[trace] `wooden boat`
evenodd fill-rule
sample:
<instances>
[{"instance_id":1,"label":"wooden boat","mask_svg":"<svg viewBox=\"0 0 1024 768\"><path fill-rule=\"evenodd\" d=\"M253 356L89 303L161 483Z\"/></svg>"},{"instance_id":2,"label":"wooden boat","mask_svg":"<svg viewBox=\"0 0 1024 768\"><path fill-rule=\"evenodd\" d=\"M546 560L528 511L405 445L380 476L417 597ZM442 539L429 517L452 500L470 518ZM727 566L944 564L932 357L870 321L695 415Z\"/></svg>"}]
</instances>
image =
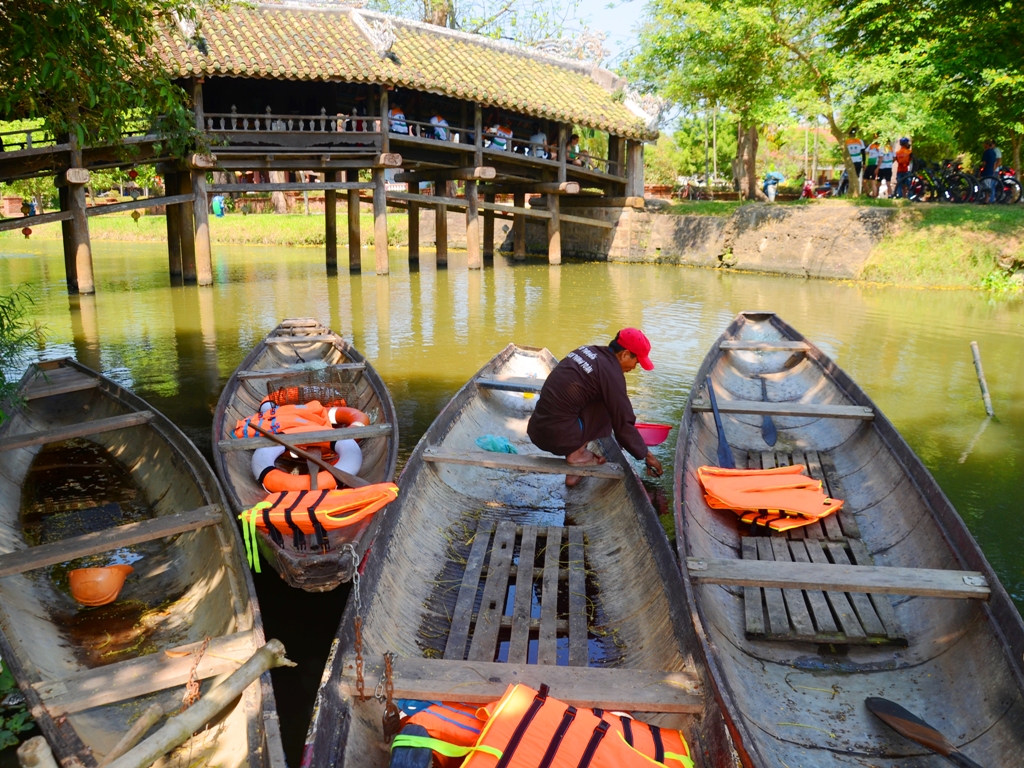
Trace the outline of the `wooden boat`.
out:
<instances>
[{"instance_id":1,"label":"wooden boat","mask_svg":"<svg viewBox=\"0 0 1024 768\"><path fill-rule=\"evenodd\" d=\"M983 766L1019 764L1024 753L1024 623L960 516L916 455L870 399L834 362L773 313L741 313L714 344L699 370L683 416L676 456L675 496L679 554L707 665L745 765L938 766L942 761L917 744L897 735L865 709L866 697L892 699L945 734L961 751ZM782 534L742 523L733 511L709 509L695 472L701 465L717 465L718 437L704 382L712 380L726 436L739 467L764 468L800 463L845 505L838 514ZM773 418L779 438L774 446L766 445L760 431L765 414ZM767 404L762 396L761 378L766 382Z\"/></svg>"},{"instance_id":2,"label":"wooden boat","mask_svg":"<svg viewBox=\"0 0 1024 768\"><path fill-rule=\"evenodd\" d=\"M242 361L225 386L215 412L213 428L213 448L215 468L224 485L232 508L238 514L263 500L268 494L254 477L251 466L251 449L273 445L267 438L234 439L233 432L238 421L254 414L269 390L305 381L329 381L328 385L309 384L314 391L319 385L347 392L347 404L368 414L372 423L364 427L349 427L345 436L361 439L362 467L357 474L371 483L391 482L396 469L398 445L397 417L391 396L377 372L353 346L312 318L285 319ZM257 531L259 553L289 585L311 592L329 591L351 578L353 551L358 562L378 527L374 519L348 541L342 541L340 532L331 532L327 552L300 538L297 549L292 536L285 536L281 546L261 531ZM316 436L322 433L308 433L305 438Z\"/></svg>"},{"instance_id":3,"label":"wooden boat","mask_svg":"<svg viewBox=\"0 0 1024 768\"><path fill-rule=\"evenodd\" d=\"M169 713L181 708L185 686L195 673L204 694L217 676L233 671L264 644L262 620L235 523L228 513L219 484L198 450L173 423L116 383L67 358L31 366L21 381L16 399L3 406L9 417L0 428L0 653L17 680L31 712L62 766L97 766L145 709L156 703ZM168 757L167 765L285 766L269 673L215 720ZM135 569L115 601L92 609L78 605L68 590L69 570L127 562Z\"/></svg>"},{"instance_id":4,"label":"wooden boat","mask_svg":"<svg viewBox=\"0 0 1024 768\"><path fill-rule=\"evenodd\" d=\"M735 764L729 738L717 706L703 698L704 676L676 561L644 489L612 438L591 447L604 453L608 464L573 469L585 478L573 490L564 487L565 460L538 451L526 436L527 422L544 379L557 362L547 350L508 345L456 394L422 437L401 476L399 498L388 509L358 588L349 599L320 687L302 761L309 768L386 767L389 758L381 730L381 705L360 699L354 659L361 642L366 692L371 693L381 677L384 653L396 653L392 680L395 698L483 703L499 700L509 683L548 684L553 697L576 705L642 713L639 719L683 730L699 765L722 766ZM480 451L474 439L487 434L505 436L520 450L518 455ZM357 639L353 622L361 615L362 630Z\"/></svg>"}]
</instances>

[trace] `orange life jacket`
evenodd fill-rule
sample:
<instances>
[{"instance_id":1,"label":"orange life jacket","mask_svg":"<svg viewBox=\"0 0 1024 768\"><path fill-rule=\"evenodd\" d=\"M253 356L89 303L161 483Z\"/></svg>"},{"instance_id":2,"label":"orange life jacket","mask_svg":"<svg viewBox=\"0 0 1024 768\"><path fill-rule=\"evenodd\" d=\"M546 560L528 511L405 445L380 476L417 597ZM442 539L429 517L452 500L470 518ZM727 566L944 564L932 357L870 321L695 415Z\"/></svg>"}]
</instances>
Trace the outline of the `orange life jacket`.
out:
<instances>
[{"instance_id":1,"label":"orange life jacket","mask_svg":"<svg viewBox=\"0 0 1024 768\"><path fill-rule=\"evenodd\" d=\"M305 548L304 534L315 534L317 546L326 551L329 547L328 531L342 531L335 539L335 545L351 541L361 529L362 524L397 497L398 487L393 483L378 483L358 488L339 490L295 491L270 494L266 499L238 516L243 525L243 533L250 565L260 573L255 545L256 528L266 533L280 546L284 544L282 534L292 532L295 549Z\"/></svg>"},{"instance_id":2,"label":"orange life jacket","mask_svg":"<svg viewBox=\"0 0 1024 768\"><path fill-rule=\"evenodd\" d=\"M821 481L805 476L803 466L796 465L764 469L726 469L708 466L698 467L698 477L705 491L705 500L711 508L734 510L746 522L759 522L779 531L809 524L842 508L843 501L831 498L824 492Z\"/></svg>"},{"instance_id":3,"label":"orange life jacket","mask_svg":"<svg viewBox=\"0 0 1024 768\"><path fill-rule=\"evenodd\" d=\"M318 401L314 400L304 404L279 406L270 401L264 401L257 413L246 419L237 420L234 436L238 438L260 437L259 433L250 426L253 422L267 431L277 434L304 430L324 430L332 428L327 409Z\"/></svg>"},{"instance_id":4,"label":"orange life jacket","mask_svg":"<svg viewBox=\"0 0 1024 768\"><path fill-rule=\"evenodd\" d=\"M620 715L610 715L599 710L578 709L548 696L548 687L543 685L539 692L520 683L509 687L500 700L481 709L489 717L476 743L470 747L453 745L438 739L402 734L395 737L391 747L428 747L448 757L467 756L462 768L536 768L647 768L661 764L675 768L694 768L682 733L649 727L650 744L640 745L646 738L637 721L632 720L625 726ZM643 752L645 746L650 748L652 757Z\"/></svg>"},{"instance_id":5,"label":"orange life jacket","mask_svg":"<svg viewBox=\"0 0 1024 768\"><path fill-rule=\"evenodd\" d=\"M399 700L397 703L401 711L410 715L402 721L403 730L408 725L418 725L424 728L431 738L460 747L467 748L473 746L479 737L487 718L479 716L480 709L473 705L458 703ZM434 762L441 768L457 768L464 762L462 757L450 757L434 750Z\"/></svg>"}]
</instances>

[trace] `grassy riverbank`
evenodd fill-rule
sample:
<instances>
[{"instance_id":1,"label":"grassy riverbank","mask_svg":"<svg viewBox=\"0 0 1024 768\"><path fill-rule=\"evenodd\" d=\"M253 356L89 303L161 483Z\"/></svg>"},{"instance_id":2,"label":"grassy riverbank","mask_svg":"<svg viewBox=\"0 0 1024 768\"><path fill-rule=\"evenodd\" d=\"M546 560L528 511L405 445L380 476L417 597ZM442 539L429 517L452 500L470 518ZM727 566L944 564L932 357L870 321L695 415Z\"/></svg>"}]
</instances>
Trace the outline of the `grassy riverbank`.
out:
<instances>
[{"instance_id":1,"label":"grassy riverbank","mask_svg":"<svg viewBox=\"0 0 1024 768\"><path fill-rule=\"evenodd\" d=\"M300 214L249 214L230 213L222 218L210 216L211 240L216 243L250 244L295 246L322 246L325 242L324 216L320 213L307 216ZM164 215L141 216L137 223L127 214L111 214L89 218L90 239L102 241L139 242L166 242L166 221ZM407 241L407 216L394 214L388 216L388 240L391 245L404 245ZM32 238L60 240L62 235L60 223L33 227ZM364 245L372 245L374 241L373 218L370 212L364 210L359 218ZM348 244L347 216L344 207L339 207L337 221L339 246ZM0 238L18 238L23 237L18 229L0 233Z\"/></svg>"}]
</instances>

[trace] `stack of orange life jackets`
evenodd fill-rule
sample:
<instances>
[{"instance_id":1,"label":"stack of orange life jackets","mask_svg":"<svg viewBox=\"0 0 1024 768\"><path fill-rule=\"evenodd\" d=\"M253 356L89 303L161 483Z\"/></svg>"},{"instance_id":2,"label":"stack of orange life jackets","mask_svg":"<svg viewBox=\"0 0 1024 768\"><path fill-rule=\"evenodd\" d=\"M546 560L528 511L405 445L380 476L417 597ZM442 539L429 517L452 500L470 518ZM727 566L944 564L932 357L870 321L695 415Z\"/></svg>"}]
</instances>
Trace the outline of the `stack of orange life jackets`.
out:
<instances>
[{"instance_id":1,"label":"stack of orange life jackets","mask_svg":"<svg viewBox=\"0 0 1024 768\"><path fill-rule=\"evenodd\" d=\"M471 705L434 702L399 702L400 709L415 712L403 721L403 730L392 742L392 765L401 764L397 750L430 749L439 768L551 768L647 768L660 765L672 768L694 768L688 746L681 732L646 724L624 713L574 707L549 696L547 685L541 685L540 692L522 684L510 685L500 700L475 710ZM409 726L420 726L428 735L417 735L418 728Z\"/></svg>"},{"instance_id":2,"label":"stack of orange life jackets","mask_svg":"<svg viewBox=\"0 0 1024 768\"><path fill-rule=\"evenodd\" d=\"M807 525L836 512L842 507L843 501L831 498L824 492L821 482L805 475L803 466L787 466L770 469L726 469L710 466L701 466L696 473L705 492L705 500L711 508L734 510L744 522L761 524L780 532Z\"/></svg>"}]
</instances>

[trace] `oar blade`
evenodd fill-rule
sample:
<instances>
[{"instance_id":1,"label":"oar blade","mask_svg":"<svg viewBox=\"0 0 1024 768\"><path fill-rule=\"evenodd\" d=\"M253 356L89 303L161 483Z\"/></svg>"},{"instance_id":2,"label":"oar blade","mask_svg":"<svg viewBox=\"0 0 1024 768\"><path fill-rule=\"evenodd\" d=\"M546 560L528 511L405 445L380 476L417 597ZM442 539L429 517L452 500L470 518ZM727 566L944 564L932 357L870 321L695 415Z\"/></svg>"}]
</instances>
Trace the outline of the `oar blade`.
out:
<instances>
[{"instance_id":1,"label":"oar blade","mask_svg":"<svg viewBox=\"0 0 1024 768\"><path fill-rule=\"evenodd\" d=\"M878 697L870 697L865 700L865 704L868 709L899 734L945 757L951 762L961 768L982 768L978 764L966 757L940 732L923 720L893 701Z\"/></svg>"},{"instance_id":2,"label":"oar blade","mask_svg":"<svg viewBox=\"0 0 1024 768\"><path fill-rule=\"evenodd\" d=\"M707 385L717 431L718 439L717 460L720 467L730 469L735 468L735 460L728 444L718 408L713 386L709 375L707 381Z\"/></svg>"},{"instance_id":3,"label":"oar blade","mask_svg":"<svg viewBox=\"0 0 1024 768\"><path fill-rule=\"evenodd\" d=\"M772 418L770 415L765 415L762 422L761 431L762 437L765 443L769 446L775 446L778 437L776 427ZM762 401L767 402L767 393L765 380L761 377Z\"/></svg>"}]
</instances>

